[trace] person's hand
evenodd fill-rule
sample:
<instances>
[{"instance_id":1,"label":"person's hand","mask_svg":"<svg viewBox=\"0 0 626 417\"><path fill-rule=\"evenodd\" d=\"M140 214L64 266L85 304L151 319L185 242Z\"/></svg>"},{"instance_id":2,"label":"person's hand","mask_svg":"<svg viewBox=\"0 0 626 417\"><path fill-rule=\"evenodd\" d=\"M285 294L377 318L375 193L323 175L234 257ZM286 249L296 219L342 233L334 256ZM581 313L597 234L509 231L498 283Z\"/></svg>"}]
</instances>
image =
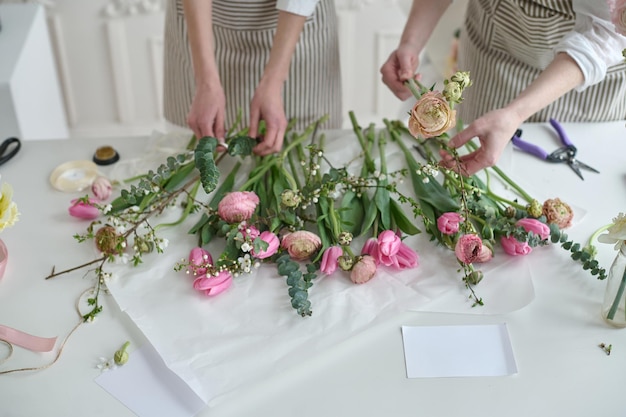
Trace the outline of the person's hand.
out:
<instances>
[{"instance_id":1,"label":"person's hand","mask_svg":"<svg viewBox=\"0 0 626 417\"><path fill-rule=\"evenodd\" d=\"M285 115L281 91L281 85L275 85L261 81L254 94L250 107L249 136L255 138L258 136L258 127L261 120L265 120L266 130L264 136L259 139L259 143L254 147L253 151L257 154L262 156L280 152L282 148L284 137L288 123Z\"/></svg>"},{"instance_id":2,"label":"person's hand","mask_svg":"<svg viewBox=\"0 0 626 417\"><path fill-rule=\"evenodd\" d=\"M506 109L498 109L485 114L473 122L463 130L450 139L448 145L452 148L459 148L474 137L478 137L481 146L474 151L459 157L460 167L451 155L443 150L439 153L442 157L441 164L447 168L452 169L466 176L470 176L483 169L495 165L510 140L522 121L514 112Z\"/></svg>"},{"instance_id":3,"label":"person's hand","mask_svg":"<svg viewBox=\"0 0 626 417\"><path fill-rule=\"evenodd\" d=\"M404 84L405 81L413 77L418 80L420 76L415 74L419 64L419 57L415 46L408 44L402 44L394 51L393 51L387 60L380 69L383 83L400 99L404 101L413 95L411 92Z\"/></svg>"},{"instance_id":4,"label":"person's hand","mask_svg":"<svg viewBox=\"0 0 626 417\"><path fill-rule=\"evenodd\" d=\"M217 138L220 144L224 144L225 126L225 95L222 86L218 84L213 86L199 85L196 90L187 118L187 123L198 139L208 136Z\"/></svg>"}]
</instances>

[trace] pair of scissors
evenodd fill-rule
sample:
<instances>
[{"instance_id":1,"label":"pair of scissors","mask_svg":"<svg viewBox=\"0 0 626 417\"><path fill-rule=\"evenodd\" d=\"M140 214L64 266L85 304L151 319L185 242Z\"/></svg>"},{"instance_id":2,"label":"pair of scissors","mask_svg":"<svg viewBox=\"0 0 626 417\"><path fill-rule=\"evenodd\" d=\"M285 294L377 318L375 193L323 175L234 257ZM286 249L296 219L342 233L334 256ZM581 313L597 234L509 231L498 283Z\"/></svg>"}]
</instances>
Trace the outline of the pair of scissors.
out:
<instances>
[{"instance_id":1,"label":"pair of scissors","mask_svg":"<svg viewBox=\"0 0 626 417\"><path fill-rule=\"evenodd\" d=\"M513 144L522 150L549 162L558 163L567 163L572 170L583 180L583 176L581 172L581 168L597 173L600 173L596 169L576 159L577 149L568 137L560 123L551 118L550 123L557 133L563 145L563 146L550 153L547 152L538 146L521 139L522 130L518 129L512 139Z\"/></svg>"},{"instance_id":2,"label":"pair of scissors","mask_svg":"<svg viewBox=\"0 0 626 417\"><path fill-rule=\"evenodd\" d=\"M19 139L15 137L11 137L4 140L0 146L0 165L4 164L14 157L17 154L21 147L21 143ZM10 151L9 149L10 145L14 145Z\"/></svg>"}]
</instances>

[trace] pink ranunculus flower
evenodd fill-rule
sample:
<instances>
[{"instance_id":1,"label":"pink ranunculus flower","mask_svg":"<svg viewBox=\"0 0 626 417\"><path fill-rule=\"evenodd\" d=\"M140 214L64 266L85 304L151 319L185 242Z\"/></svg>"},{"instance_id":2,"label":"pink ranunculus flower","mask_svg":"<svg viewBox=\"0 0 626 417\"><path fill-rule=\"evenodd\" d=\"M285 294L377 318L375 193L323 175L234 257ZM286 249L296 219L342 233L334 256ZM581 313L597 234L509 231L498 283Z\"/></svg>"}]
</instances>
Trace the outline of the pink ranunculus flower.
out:
<instances>
[{"instance_id":1,"label":"pink ranunculus flower","mask_svg":"<svg viewBox=\"0 0 626 417\"><path fill-rule=\"evenodd\" d=\"M244 238L251 240L253 240L259 236L260 232L255 226L251 225L249 226L245 225L241 228L241 232Z\"/></svg>"},{"instance_id":2,"label":"pink ranunculus flower","mask_svg":"<svg viewBox=\"0 0 626 417\"><path fill-rule=\"evenodd\" d=\"M476 262L482 252L483 248L483 244L481 239L478 235L474 234L465 234L460 237L457 241L455 248L455 255L462 263L469 264Z\"/></svg>"},{"instance_id":3,"label":"pink ranunculus flower","mask_svg":"<svg viewBox=\"0 0 626 417\"><path fill-rule=\"evenodd\" d=\"M221 219L229 223L238 223L250 219L260 201L258 197L254 192L246 191L238 191L236 192L231 192L226 194L218 204L218 214Z\"/></svg>"},{"instance_id":4,"label":"pink ranunculus flower","mask_svg":"<svg viewBox=\"0 0 626 417\"><path fill-rule=\"evenodd\" d=\"M262 250L257 253L252 248L251 254L258 259L264 259L270 257L276 253L280 245L280 242L278 236L272 232L268 231L263 231L258 237L264 241L268 243L268 247L264 250Z\"/></svg>"},{"instance_id":5,"label":"pink ranunculus flower","mask_svg":"<svg viewBox=\"0 0 626 417\"><path fill-rule=\"evenodd\" d=\"M626 36L626 0L607 0L611 17L611 22L614 24L616 32L620 33L622 35Z\"/></svg>"},{"instance_id":6,"label":"pink ranunculus flower","mask_svg":"<svg viewBox=\"0 0 626 417\"><path fill-rule=\"evenodd\" d=\"M214 296L219 294L223 292L231 286L233 279L231 273L228 271L222 271L216 276L207 277L206 275L198 277L194 280L193 285L194 289L199 291L203 291L205 295L210 296Z\"/></svg>"},{"instance_id":7,"label":"pink ranunculus flower","mask_svg":"<svg viewBox=\"0 0 626 417\"><path fill-rule=\"evenodd\" d=\"M372 256L368 255L362 255L357 261L354 265L351 271L350 277L351 281L357 284L362 284L367 282L373 278L375 274L377 269L377 265L375 260Z\"/></svg>"},{"instance_id":8,"label":"pink ranunculus flower","mask_svg":"<svg viewBox=\"0 0 626 417\"><path fill-rule=\"evenodd\" d=\"M281 244L288 252L291 258L298 261L302 261L308 259L318 251L321 247L321 239L314 233L307 231L297 231L288 234L283 237Z\"/></svg>"},{"instance_id":9,"label":"pink ranunculus flower","mask_svg":"<svg viewBox=\"0 0 626 417\"><path fill-rule=\"evenodd\" d=\"M522 255L527 255L532 251L532 247L526 242L520 242L512 236L507 237L503 236L501 239L501 245L506 253L513 256Z\"/></svg>"},{"instance_id":10,"label":"pink ranunculus flower","mask_svg":"<svg viewBox=\"0 0 626 417\"><path fill-rule=\"evenodd\" d=\"M338 258L343 254L343 250L338 246L331 246L325 250L321 260L320 269L325 274L329 275L333 274L336 270L338 266Z\"/></svg>"},{"instance_id":11,"label":"pink ranunculus flower","mask_svg":"<svg viewBox=\"0 0 626 417\"><path fill-rule=\"evenodd\" d=\"M539 236L543 240L547 239L550 235L550 228L544 223L536 219L532 218L522 218L517 221L515 225L522 227L527 232L531 232Z\"/></svg>"},{"instance_id":12,"label":"pink ranunculus flower","mask_svg":"<svg viewBox=\"0 0 626 417\"><path fill-rule=\"evenodd\" d=\"M493 253L492 251L487 245L483 244L482 247L481 251L475 261L477 263L485 263L489 261L493 258Z\"/></svg>"},{"instance_id":13,"label":"pink ranunculus flower","mask_svg":"<svg viewBox=\"0 0 626 417\"><path fill-rule=\"evenodd\" d=\"M99 217L100 213L99 209L95 205L98 203L93 199L89 198L88 203L81 199L73 199L69 208L69 213L71 216L83 219L92 220Z\"/></svg>"},{"instance_id":14,"label":"pink ranunculus flower","mask_svg":"<svg viewBox=\"0 0 626 417\"><path fill-rule=\"evenodd\" d=\"M206 267L199 267L202 265L212 264L213 260L209 252L203 248L199 247L195 247L190 251L189 258L189 263L190 265L188 269L190 273L192 273L197 276L202 276L206 274Z\"/></svg>"},{"instance_id":15,"label":"pink ranunculus flower","mask_svg":"<svg viewBox=\"0 0 626 417\"><path fill-rule=\"evenodd\" d=\"M95 197L101 201L104 201L109 199L112 193L112 187L111 183L108 178L102 176L98 176L94 181L91 188L92 192Z\"/></svg>"},{"instance_id":16,"label":"pink ranunculus flower","mask_svg":"<svg viewBox=\"0 0 626 417\"><path fill-rule=\"evenodd\" d=\"M446 235L453 235L457 233L459 229L459 225L463 218L459 213L453 212L446 212L440 216L437 220L437 224L438 230L442 233Z\"/></svg>"}]
</instances>

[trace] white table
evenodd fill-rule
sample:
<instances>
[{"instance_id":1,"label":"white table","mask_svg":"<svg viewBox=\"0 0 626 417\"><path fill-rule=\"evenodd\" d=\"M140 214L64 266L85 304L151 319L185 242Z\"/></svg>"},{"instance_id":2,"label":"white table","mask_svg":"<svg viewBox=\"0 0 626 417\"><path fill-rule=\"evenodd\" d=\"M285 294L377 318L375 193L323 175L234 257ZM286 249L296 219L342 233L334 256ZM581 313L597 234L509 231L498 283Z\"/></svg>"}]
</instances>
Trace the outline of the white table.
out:
<instances>
[{"instance_id":1,"label":"white table","mask_svg":"<svg viewBox=\"0 0 626 417\"><path fill-rule=\"evenodd\" d=\"M623 392L626 382L626 330L616 330L603 323L599 312L604 286L567 258L566 251L555 247L531 254L536 298L522 310L502 315L406 312L264 382L242 390L229 400L200 412L200 416L399 416L558 416L623 415L626 411ZM80 275L43 281L52 266L65 267L77 264L77 258L90 259L90 249L76 244L71 235L84 231L84 224L68 216L65 210L72 195L52 190L47 179L53 168L65 161L90 158L97 147L106 144L115 145L123 158L137 154L146 143L140 138L112 140L28 141L16 158L0 168L1 178L15 186L14 198L22 214L19 223L1 234L10 251L10 264L0 286L0 323L40 336L59 336L60 340L78 323L73 304L80 293L91 286L91 277L81 282ZM0 376L0 416L129 416L134 415L92 381L100 372L94 367L99 356L110 356L123 340L130 340L134 348L148 342L110 297L104 297L104 312L91 324L81 326L71 338L58 362L47 370ZM545 163L521 152L512 152L512 167L506 171L534 194L547 198L557 196L575 206L584 208L588 213L568 234L583 244L592 232L626 209L626 147L624 122L601 124L564 124L579 151L581 160L599 169L601 174L586 173L583 182L565 165ZM418 379L406 379L400 325L492 324L507 323L519 372L509 377ZM524 125L524 137L550 150L559 146L548 124ZM36 354L17 348L14 357L0 369L46 364L54 354ZM597 244L600 262L607 268L615 255L611 245ZM597 345L602 342L613 345L613 353L607 357Z\"/></svg>"}]
</instances>

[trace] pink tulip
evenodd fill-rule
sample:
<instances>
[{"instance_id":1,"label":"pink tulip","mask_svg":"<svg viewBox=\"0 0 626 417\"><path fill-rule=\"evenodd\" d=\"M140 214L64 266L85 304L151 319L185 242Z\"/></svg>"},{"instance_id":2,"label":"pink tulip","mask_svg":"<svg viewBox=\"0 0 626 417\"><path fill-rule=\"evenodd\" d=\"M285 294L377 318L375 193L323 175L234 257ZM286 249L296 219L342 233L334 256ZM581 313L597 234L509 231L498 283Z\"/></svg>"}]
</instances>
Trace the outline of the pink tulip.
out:
<instances>
[{"instance_id":1,"label":"pink tulip","mask_svg":"<svg viewBox=\"0 0 626 417\"><path fill-rule=\"evenodd\" d=\"M264 241L268 243L268 247L264 250L262 250L258 253L255 253L254 249L252 249L251 254L258 259L264 259L270 257L276 253L280 245L279 239L277 235L269 231L263 231L258 237Z\"/></svg>"},{"instance_id":2,"label":"pink tulip","mask_svg":"<svg viewBox=\"0 0 626 417\"><path fill-rule=\"evenodd\" d=\"M462 263L469 264L476 262L482 252L483 244L481 239L478 235L474 234L465 234L460 237L457 242L455 248L455 255Z\"/></svg>"},{"instance_id":3,"label":"pink tulip","mask_svg":"<svg viewBox=\"0 0 626 417\"><path fill-rule=\"evenodd\" d=\"M248 239L252 241L257 238L260 234L260 232L256 227L251 225L252 226L243 225L245 226L241 227L241 232L244 238Z\"/></svg>"},{"instance_id":4,"label":"pink tulip","mask_svg":"<svg viewBox=\"0 0 626 417\"><path fill-rule=\"evenodd\" d=\"M338 246L332 246L326 249L322 257L320 268L321 271L326 274L329 275L333 274L336 270L338 266L338 258L343 254L343 250Z\"/></svg>"},{"instance_id":5,"label":"pink tulip","mask_svg":"<svg viewBox=\"0 0 626 417\"><path fill-rule=\"evenodd\" d=\"M85 219L92 220L99 217L100 213L99 209L95 205L98 203L93 199L89 198L87 203L82 199L74 199L71 201L71 205L69 209L69 214L74 217Z\"/></svg>"},{"instance_id":6,"label":"pink tulip","mask_svg":"<svg viewBox=\"0 0 626 417\"><path fill-rule=\"evenodd\" d=\"M259 198L254 192L244 191L227 193L222 199L218 205L218 215L225 221L229 223L238 223L247 220L251 217L259 203Z\"/></svg>"},{"instance_id":7,"label":"pink tulip","mask_svg":"<svg viewBox=\"0 0 626 417\"><path fill-rule=\"evenodd\" d=\"M212 264L213 262L212 258L209 252L204 249L200 247L195 247L190 251L189 260L190 266L188 270L195 275L200 276L205 275L207 270L206 267L199 267L203 265Z\"/></svg>"},{"instance_id":8,"label":"pink tulip","mask_svg":"<svg viewBox=\"0 0 626 417\"><path fill-rule=\"evenodd\" d=\"M532 249L527 242L520 242L512 236L507 237L501 237L501 244L505 252L506 253L513 256L522 255L526 255L530 253Z\"/></svg>"},{"instance_id":9,"label":"pink tulip","mask_svg":"<svg viewBox=\"0 0 626 417\"><path fill-rule=\"evenodd\" d=\"M397 265L396 259L396 255L400 248L402 242L399 236L390 230L385 230L379 234L378 239L378 254L379 256L378 261L386 266Z\"/></svg>"},{"instance_id":10,"label":"pink tulip","mask_svg":"<svg viewBox=\"0 0 626 417\"><path fill-rule=\"evenodd\" d=\"M399 269L404 269L417 267L419 264L419 258L417 253L402 242L400 248L396 256Z\"/></svg>"},{"instance_id":11,"label":"pink tulip","mask_svg":"<svg viewBox=\"0 0 626 417\"><path fill-rule=\"evenodd\" d=\"M437 220L437 224L438 230L442 233L446 235L453 235L457 233L459 229L459 225L463 218L461 215L455 212L446 212L440 216Z\"/></svg>"},{"instance_id":12,"label":"pink tulip","mask_svg":"<svg viewBox=\"0 0 626 417\"><path fill-rule=\"evenodd\" d=\"M281 244L283 248L286 248L291 258L298 261L302 261L308 259L320 249L321 245L321 239L313 233L308 231L295 231L297 232L290 233L283 237Z\"/></svg>"},{"instance_id":13,"label":"pink tulip","mask_svg":"<svg viewBox=\"0 0 626 417\"><path fill-rule=\"evenodd\" d=\"M207 277L205 276L201 276L195 279L193 285L194 289L199 291L203 291L205 295L210 296L217 295L229 288L232 284L233 279L231 273L228 271L222 271L216 276Z\"/></svg>"},{"instance_id":14,"label":"pink tulip","mask_svg":"<svg viewBox=\"0 0 626 417\"><path fill-rule=\"evenodd\" d=\"M375 258L377 263L378 263L378 242L376 238L369 238L365 243L362 249L361 254L366 255L364 254L370 255Z\"/></svg>"},{"instance_id":15,"label":"pink tulip","mask_svg":"<svg viewBox=\"0 0 626 417\"><path fill-rule=\"evenodd\" d=\"M110 182L107 178L102 176L98 176L94 181L91 188L93 194L98 200L103 201L109 199L112 193L112 186Z\"/></svg>"},{"instance_id":16,"label":"pink tulip","mask_svg":"<svg viewBox=\"0 0 626 417\"><path fill-rule=\"evenodd\" d=\"M367 282L374 277L377 267L375 259L369 255L363 255L354 265L351 271L350 277L351 281L357 284L362 284Z\"/></svg>"},{"instance_id":17,"label":"pink tulip","mask_svg":"<svg viewBox=\"0 0 626 417\"><path fill-rule=\"evenodd\" d=\"M531 232L539 236L543 240L547 239L550 235L550 230L548 226L542 222L536 219L532 218L523 218L515 222L517 226L523 227L526 232Z\"/></svg>"}]
</instances>

